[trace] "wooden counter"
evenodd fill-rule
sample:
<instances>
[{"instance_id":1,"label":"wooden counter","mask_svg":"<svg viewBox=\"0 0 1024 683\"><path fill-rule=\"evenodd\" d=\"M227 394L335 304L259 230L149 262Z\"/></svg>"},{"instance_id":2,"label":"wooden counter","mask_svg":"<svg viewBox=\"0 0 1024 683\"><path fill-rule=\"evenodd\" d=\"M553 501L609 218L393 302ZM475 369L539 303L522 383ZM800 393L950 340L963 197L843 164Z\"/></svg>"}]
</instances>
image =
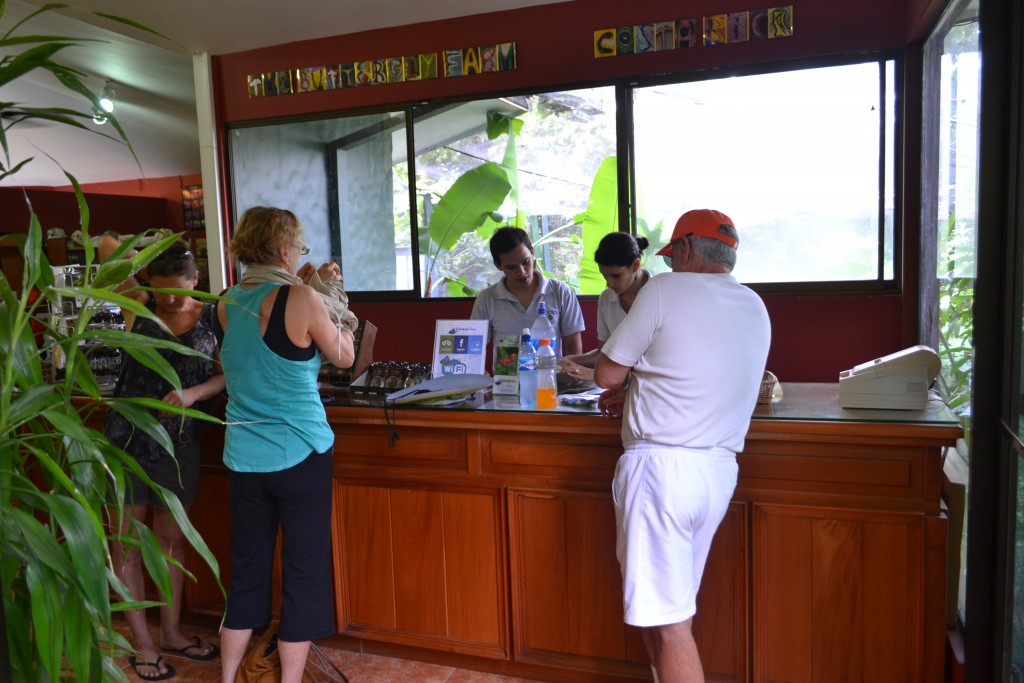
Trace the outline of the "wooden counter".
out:
<instances>
[{"instance_id":1,"label":"wooden counter","mask_svg":"<svg viewBox=\"0 0 1024 683\"><path fill-rule=\"evenodd\" d=\"M587 409L525 412L482 396L459 408L402 407L385 411L380 401L341 397L327 412L335 431L335 504L333 525L337 630L364 649L543 680L623 680L652 678L638 630L623 625L610 481L621 449L618 420L608 420ZM713 546L699 597L695 631L708 681L942 681L947 522L940 505L942 451L962 434L954 416L938 402L921 411L843 410L837 406L837 385L785 384L782 402L757 408L739 464L739 485ZM208 452L194 520L228 575L227 475L214 442ZM199 585L189 585L189 609L219 614L223 599L207 574L198 569Z\"/></svg>"}]
</instances>

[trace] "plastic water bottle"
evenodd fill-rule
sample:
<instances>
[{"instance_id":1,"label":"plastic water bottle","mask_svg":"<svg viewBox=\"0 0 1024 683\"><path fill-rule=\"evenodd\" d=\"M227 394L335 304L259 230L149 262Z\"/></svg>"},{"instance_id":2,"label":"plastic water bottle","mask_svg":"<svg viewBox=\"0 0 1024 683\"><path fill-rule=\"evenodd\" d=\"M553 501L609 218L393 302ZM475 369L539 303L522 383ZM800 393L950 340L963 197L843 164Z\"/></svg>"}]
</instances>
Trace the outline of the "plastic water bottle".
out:
<instances>
[{"instance_id":1,"label":"plastic water bottle","mask_svg":"<svg viewBox=\"0 0 1024 683\"><path fill-rule=\"evenodd\" d=\"M536 408L541 409L550 409L557 407L557 364L555 355L551 345L551 340L543 337L539 342L536 360L537 371Z\"/></svg>"},{"instance_id":2,"label":"plastic water bottle","mask_svg":"<svg viewBox=\"0 0 1024 683\"><path fill-rule=\"evenodd\" d=\"M556 331L551 321L547 315L546 303L542 299L538 305L538 315L530 329L531 339L535 349L539 352L539 340L544 339L549 339L552 350L556 358L558 357L558 348Z\"/></svg>"},{"instance_id":3,"label":"plastic water bottle","mask_svg":"<svg viewBox=\"0 0 1024 683\"><path fill-rule=\"evenodd\" d=\"M520 403L521 408L536 408L537 377L536 360L536 353L531 341L530 329L523 328L521 343L518 353L518 379Z\"/></svg>"}]
</instances>

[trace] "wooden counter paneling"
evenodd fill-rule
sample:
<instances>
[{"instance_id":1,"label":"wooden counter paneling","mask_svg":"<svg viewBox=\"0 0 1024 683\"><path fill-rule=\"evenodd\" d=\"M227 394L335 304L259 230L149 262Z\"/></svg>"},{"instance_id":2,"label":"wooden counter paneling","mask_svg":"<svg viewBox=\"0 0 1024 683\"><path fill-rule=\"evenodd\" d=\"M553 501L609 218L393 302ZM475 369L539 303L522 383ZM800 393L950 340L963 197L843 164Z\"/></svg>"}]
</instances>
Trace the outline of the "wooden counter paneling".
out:
<instances>
[{"instance_id":1,"label":"wooden counter paneling","mask_svg":"<svg viewBox=\"0 0 1024 683\"><path fill-rule=\"evenodd\" d=\"M547 681L626 681L652 678L639 631L623 624L610 483L620 451L619 422L577 412L542 413L404 408L341 405L328 408L328 418L336 431L334 540L335 588L339 633L359 640L364 649ZM815 406L816 415L796 420L786 403L758 408L739 459L739 481L733 501L714 541L699 595L694 630L708 681L832 683L836 680L922 682L942 681L947 521L940 508L941 452L961 435L955 420L931 406L927 414L836 411L827 417L837 390L831 385L786 385L786 396ZM209 455L193 517L220 561L227 582L227 474ZM210 612L220 598L201 575L199 586L188 591L189 609Z\"/></svg>"},{"instance_id":2,"label":"wooden counter paneling","mask_svg":"<svg viewBox=\"0 0 1024 683\"><path fill-rule=\"evenodd\" d=\"M370 486L339 483L335 491L334 555L340 632L346 635L383 639L391 642L501 659L507 656L506 604L501 506L497 490L463 491L404 486Z\"/></svg>"}]
</instances>

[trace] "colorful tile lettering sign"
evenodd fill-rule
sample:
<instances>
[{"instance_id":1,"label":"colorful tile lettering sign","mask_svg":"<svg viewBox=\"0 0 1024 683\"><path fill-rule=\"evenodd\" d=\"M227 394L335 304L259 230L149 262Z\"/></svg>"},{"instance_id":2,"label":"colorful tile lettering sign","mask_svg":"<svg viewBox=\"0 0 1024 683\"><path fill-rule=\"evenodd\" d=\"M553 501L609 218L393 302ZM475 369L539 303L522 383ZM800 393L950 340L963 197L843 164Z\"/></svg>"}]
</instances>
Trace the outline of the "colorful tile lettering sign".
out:
<instances>
[{"instance_id":1,"label":"colorful tile lettering sign","mask_svg":"<svg viewBox=\"0 0 1024 683\"><path fill-rule=\"evenodd\" d=\"M445 50L440 53L429 53L372 59L248 75L246 80L249 99L284 95L435 79L442 75L448 78L492 72L516 70L517 66L515 42L459 49Z\"/></svg>"},{"instance_id":2,"label":"colorful tile lettering sign","mask_svg":"<svg viewBox=\"0 0 1024 683\"><path fill-rule=\"evenodd\" d=\"M517 66L516 43L508 42L498 44L420 54L380 58L319 66L265 72L246 76L247 90L250 98L257 98L436 79L459 77L484 73L515 70ZM593 31L593 52L595 59L703 46L714 46L792 36L794 31L794 13L792 5L740 12L733 12L629 26L621 26Z\"/></svg>"},{"instance_id":3,"label":"colorful tile lettering sign","mask_svg":"<svg viewBox=\"0 0 1024 683\"><path fill-rule=\"evenodd\" d=\"M699 18L692 18L630 26L621 26L597 30L593 34L593 50L595 58L602 58L672 50L700 46L715 46L741 42L779 38L792 36L794 31L793 6L779 6L765 9L710 15Z\"/></svg>"}]
</instances>

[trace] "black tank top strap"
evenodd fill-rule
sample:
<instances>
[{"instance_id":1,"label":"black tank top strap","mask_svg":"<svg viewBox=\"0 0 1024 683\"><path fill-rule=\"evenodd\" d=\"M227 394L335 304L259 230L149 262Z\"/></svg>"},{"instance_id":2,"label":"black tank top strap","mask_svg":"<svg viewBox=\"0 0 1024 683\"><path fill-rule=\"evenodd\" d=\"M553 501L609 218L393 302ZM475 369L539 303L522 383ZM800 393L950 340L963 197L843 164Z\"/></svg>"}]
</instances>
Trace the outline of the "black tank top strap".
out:
<instances>
[{"instance_id":1,"label":"black tank top strap","mask_svg":"<svg viewBox=\"0 0 1024 683\"><path fill-rule=\"evenodd\" d=\"M218 346L223 346L224 331L221 325L219 315L219 306L222 301L218 300L213 303L212 319L211 321L212 327ZM223 297L228 290L227 287L220 292L219 296Z\"/></svg>"},{"instance_id":2,"label":"black tank top strap","mask_svg":"<svg viewBox=\"0 0 1024 683\"><path fill-rule=\"evenodd\" d=\"M278 290L263 338L268 347L278 355L289 360L303 361L311 359L316 355L316 347L312 344L306 348L295 346L288 337L285 322L285 312L290 285L281 285Z\"/></svg>"}]
</instances>

